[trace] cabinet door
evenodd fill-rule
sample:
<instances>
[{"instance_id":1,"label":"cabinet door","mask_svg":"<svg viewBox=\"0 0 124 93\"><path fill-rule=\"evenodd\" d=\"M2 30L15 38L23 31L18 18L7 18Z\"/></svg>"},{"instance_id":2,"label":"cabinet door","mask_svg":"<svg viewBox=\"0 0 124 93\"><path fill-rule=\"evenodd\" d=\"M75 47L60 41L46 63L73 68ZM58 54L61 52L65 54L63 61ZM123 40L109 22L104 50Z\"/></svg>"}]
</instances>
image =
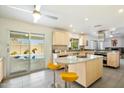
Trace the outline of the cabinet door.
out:
<instances>
[{"instance_id":1,"label":"cabinet door","mask_svg":"<svg viewBox=\"0 0 124 93\"><path fill-rule=\"evenodd\" d=\"M0 62L0 83L2 81L3 77L3 62Z\"/></svg>"},{"instance_id":2,"label":"cabinet door","mask_svg":"<svg viewBox=\"0 0 124 93\"><path fill-rule=\"evenodd\" d=\"M69 33L64 31L59 32L61 31L56 31L58 32L53 32L53 45L68 45L69 41Z\"/></svg>"},{"instance_id":3,"label":"cabinet door","mask_svg":"<svg viewBox=\"0 0 124 93\"><path fill-rule=\"evenodd\" d=\"M84 46L88 46L88 40L87 35L83 35L83 44Z\"/></svg>"},{"instance_id":4,"label":"cabinet door","mask_svg":"<svg viewBox=\"0 0 124 93\"><path fill-rule=\"evenodd\" d=\"M65 37L65 32L60 32L59 38L60 40L60 45L66 45L65 42L66 42Z\"/></svg>"},{"instance_id":5,"label":"cabinet door","mask_svg":"<svg viewBox=\"0 0 124 93\"><path fill-rule=\"evenodd\" d=\"M115 67L119 66L119 58L117 54L113 53L108 53L107 56L107 65L110 66Z\"/></svg>"},{"instance_id":6,"label":"cabinet door","mask_svg":"<svg viewBox=\"0 0 124 93\"><path fill-rule=\"evenodd\" d=\"M78 65L75 64L71 64L73 65L68 65L68 71L71 72L76 72L76 66Z\"/></svg>"},{"instance_id":7,"label":"cabinet door","mask_svg":"<svg viewBox=\"0 0 124 93\"><path fill-rule=\"evenodd\" d=\"M96 68L95 66L96 70L96 78L102 77L103 73L103 61L100 57L100 59L97 59L96 62Z\"/></svg>"},{"instance_id":8,"label":"cabinet door","mask_svg":"<svg viewBox=\"0 0 124 93\"><path fill-rule=\"evenodd\" d=\"M53 32L53 45L56 45L57 43L57 33L55 32Z\"/></svg>"},{"instance_id":9,"label":"cabinet door","mask_svg":"<svg viewBox=\"0 0 124 93\"><path fill-rule=\"evenodd\" d=\"M97 74L96 73L97 68L95 67L97 67L94 59L91 63L90 61L86 63L86 81L87 79L86 83L87 81L87 86L88 86L93 83L96 79Z\"/></svg>"},{"instance_id":10,"label":"cabinet door","mask_svg":"<svg viewBox=\"0 0 124 93\"><path fill-rule=\"evenodd\" d=\"M103 71L102 66L103 66L101 61L102 61L101 57L100 59L96 59L91 61L90 63L90 61L86 62L86 83L87 81L86 85L88 86L92 84L94 82L99 78L102 76L102 71L103 73L102 69Z\"/></svg>"},{"instance_id":11,"label":"cabinet door","mask_svg":"<svg viewBox=\"0 0 124 93\"><path fill-rule=\"evenodd\" d=\"M63 35L64 45L68 45L69 43L69 38L70 40L69 36L69 32L64 32Z\"/></svg>"},{"instance_id":12,"label":"cabinet door","mask_svg":"<svg viewBox=\"0 0 124 93\"><path fill-rule=\"evenodd\" d=\"M82 46L83 44L83 37L82 35L79 39L79 45Z\"/></svg>"},{"instance_id":13,"label":"cabinet door","mask_svg":"<svg viewBox=\"0 0 124 93\"><path fill-rule=\"evenodd\" d=\"M53 45L60 45L62 41L62 37L61 32L53 32Z\"/></svg>"},{"instance_id":14,"label":"cabinet door","mask_svg":"<svg viewBox=\"0 0 124 93\"><path fill-rule=\"evenodd\" d=\"M86 64L82 62L83 63L78 63L76 66L76 72L79 77L77 80L77 82L86 87L87 87L86 84L86 65L85 67Z\"/></svg>"},{"instance_id":15,"label":"cabinet door","mask_svg":"<svg viewBox=\"0 0 124 93\"><path fill-rule=\"evenodd\" d=\"M69 72L74 72L78 75L78 79L76 81L80 84L86 87L86 70L85 63L83 62L81 63L80 63L69 65Z\"/></svg>"},{"instance_id":16,"label":"cabinet door","mask_svg":"<svg viewBox=\"0 0 124 93\"><path fill-rule=\"evenodd\" d=\"M111 57L110 62L110 66L115 66L117 61L116 55L112 54L111 56L110 54L110 59Z\"/></svg>"},{"instance_id":17,"label":"cabinet door","mask_svg":"<svg viewBox=\"0 0 124 93\"><path fill-rule=\"evenodd\" d=\"M112 57L110 53L107 53L107 65L110 66L112 65L112 60L111 62L112 58L111 60Z\"/></svg>"}]
</instances>

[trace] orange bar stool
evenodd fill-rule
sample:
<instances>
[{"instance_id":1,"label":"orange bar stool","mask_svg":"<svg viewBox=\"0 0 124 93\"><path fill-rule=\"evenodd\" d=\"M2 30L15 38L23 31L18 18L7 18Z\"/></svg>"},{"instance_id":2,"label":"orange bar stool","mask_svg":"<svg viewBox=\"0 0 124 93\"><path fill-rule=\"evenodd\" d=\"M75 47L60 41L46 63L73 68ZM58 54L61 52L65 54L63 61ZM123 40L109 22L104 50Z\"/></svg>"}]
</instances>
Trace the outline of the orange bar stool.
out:
<instances>
[{"instance_id":1,"label":"orange bar stool","mask_svg":"<svg viewBox=\"0 0 124 93\"><path fill-rule=\"evenodd\" d=\"M60 74L61 78L65 81L65 88L67 88L67 83L69 83L69 87L70 87L70 83L76 81L78 79L78 75L74 72L63 72Z\"/></svg>"},{"instance_id":2,"label":"orange bar stool","mask_svg":"<svg viewBox=\"0 0 124 93\"><path fill-rule=\"evenodd\" d=\"M59 87L59 86L56 82L56 77L55 79L56 75L56 72L55 74L56 70L61 69L61 65L59 64L54 63L50 60L48 64L48 68L53 71L54 74L52 87L57 88L55 87Z\"/></svg>"}]
</instances>

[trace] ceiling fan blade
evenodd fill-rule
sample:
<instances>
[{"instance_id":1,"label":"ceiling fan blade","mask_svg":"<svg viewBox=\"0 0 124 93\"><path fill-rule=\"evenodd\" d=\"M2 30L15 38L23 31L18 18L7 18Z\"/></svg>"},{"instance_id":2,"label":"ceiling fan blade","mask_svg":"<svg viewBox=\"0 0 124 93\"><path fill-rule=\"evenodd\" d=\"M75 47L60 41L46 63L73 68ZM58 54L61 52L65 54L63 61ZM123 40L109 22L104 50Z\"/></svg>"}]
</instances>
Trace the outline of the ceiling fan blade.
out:
<instances>
[{"instance_id":1,"label":"ceiling fan blade","mask_svg":"<svg viewBox=\"0 0 124 93\"><path fill-rule=\"evenodd\" d=\"M52 19L57 20L58 20L58 17L50 15L48 15L42 14L45 16Z\"/></svg>"},{"instance_id":2,"label":"ceiling fan blade","mask_svg":"<svg viewBox=\"0 0 124 93\"><path fill-rule=\"evenodd\" d=\"M32 13L32 11L23 9L22 8L18 8L14 6L7 6L7 7L17 10L29 13Z\"/></svg>"},{"instance_id":3,"label":"ceiling fan blade","mask_svg":"<svg viewBox=\"0 0 124 93\"><path fill-rule=\"evenodd\" d=\"M33 12L33 11L22 9L24 8L19 8L14 6L10 6L8 5L7 7L17 10L25 12L32 14ZM46 14L41 14L43 15L54 20L57 20L58 18L58 17ZM39 12L40 12L41 6L42 5L34 5L34 10L38 11Z\"/></svg>"}]
</instances>

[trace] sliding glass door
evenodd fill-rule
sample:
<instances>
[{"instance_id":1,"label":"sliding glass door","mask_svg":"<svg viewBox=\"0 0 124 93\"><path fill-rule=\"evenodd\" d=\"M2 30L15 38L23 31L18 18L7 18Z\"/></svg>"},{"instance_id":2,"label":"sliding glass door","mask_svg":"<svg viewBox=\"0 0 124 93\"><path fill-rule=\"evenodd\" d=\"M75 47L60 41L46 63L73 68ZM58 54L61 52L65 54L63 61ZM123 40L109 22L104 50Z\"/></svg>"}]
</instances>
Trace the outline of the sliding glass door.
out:
<instances>
[{"instance_id":1,"label":"sliding glass door","mask_svg":"<svg viewBox=\"0 0 124 93\"><path fill-rule=\"evenodd\" d=\"M10 34L10 51L9 66L10 67L9 70L11 75L19 73L24 73L29 71L29 59L30 61L29 57L30 59L29 51L30 53L29 48L30 50L29 45L29 35L28 33L24 33L16 32L11 31Z\"/></svg>"},{"instance_id":2,"label":"sliding glass door","mask_svg":"<svg viewBox=\"0 0 124 93\"><path fill-rule=\"evenodd\" d=\"M44 42L45 44L44 39L45 41L44 35L40 34L30 34L30 64L31 62L30 66L30 70L33 71L43 69L45 66L45 62L44 49L44 44L45 46Z\"/></svg>"},{"instance_id":3,"label":"sliding glass door","mask_svg":"<svg viewBox=\"0 0 124 93\"><path fill-rule=\"evenodd\" d=\"M9 56L10 54L9 59L9 71L10 75L18 76L16 75L20 74L29 73L29 72L39 70L45 68L45 58L44 53L45 53L44 49L45 45L44 42L45 44L44 40L45 41L44 35L40 34L34 34L24 33L20 32L10 31L10 49Z\"/></svg>"}]
</instances>

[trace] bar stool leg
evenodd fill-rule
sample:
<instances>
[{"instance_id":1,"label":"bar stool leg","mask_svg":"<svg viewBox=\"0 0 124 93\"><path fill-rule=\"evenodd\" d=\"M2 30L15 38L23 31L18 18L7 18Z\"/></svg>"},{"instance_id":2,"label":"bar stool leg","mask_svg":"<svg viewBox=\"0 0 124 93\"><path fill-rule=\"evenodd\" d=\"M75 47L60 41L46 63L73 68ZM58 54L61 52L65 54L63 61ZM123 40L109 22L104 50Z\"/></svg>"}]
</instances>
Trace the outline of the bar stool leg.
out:
<instances>
[{"instance_id":1,"label":"bar stool leg","mask_svg":"<svg viewBox=\"0 0 124 93\"><path fill-rule=\"evenodd\" d=\"M53 76L54 80L53 79L54 83L54 89L56 87L55 83L56 83L55 77L56 79L55 70L54 72L54 78Z\"/></svg>"},{"instance_id":2,"label":"bar stool leg","mask_svg":"<svg viewBox=\"0 0 124 93\"><path fill-rule=\"evenodd\" d=\"M65 65L65 69L64 69L66 73L68 71L68 67L69 66ZM68 85L66 81L65 82L65 88L69 87L66 85Z\"/></svg>"},{"instance_id":3,"label":"bar stool leg","mask_svg":"<svg viewBox=\"0 0 124 93\"><path fill-rule=\"evenodd\" d=\"M56 77L55 71L53 71L53 84L51 85L54 89L56 87L55 83L56 83L55 77Z\"/></svg>"},{"instance_id":4,"label":"bar stool leg","mask_svg":"<svg viewBox=\"0 0 124 93\"><path fill-rule=\"evenodd\" d=\"M65 82L65 88L71 88L71 83L69 82Z\"/></svg>"},{"instance_id":5,"label":"bar stool leg","mask_svg":"<svg viewBox=\"0 0 124 93\"><path fill-rule=\"evenodd\" d=\"M68 86L70 89L71 87L71 83L69 81Z\"/></svg>"},{"instance_id":6,"label":"bar stool leg","mask_svg":"<svg viewBox=\"0 0 124 93\"><path fill-rule=\"evenodd\" d=\"M67 82L65 80L65 88L67 88Z\"/></svg>"},{"instance_id":7,"label":"bar stool leg","mask_svg":"<svg viewBox=\"0 0 124 93\"><path fill-rule=\"evenodd\" d=\"M61 88L61 86L57 83L56 82L56 71L53 71L53 84L51 85L53 89L54 88Z\"/></svg>"}]
</instances>

